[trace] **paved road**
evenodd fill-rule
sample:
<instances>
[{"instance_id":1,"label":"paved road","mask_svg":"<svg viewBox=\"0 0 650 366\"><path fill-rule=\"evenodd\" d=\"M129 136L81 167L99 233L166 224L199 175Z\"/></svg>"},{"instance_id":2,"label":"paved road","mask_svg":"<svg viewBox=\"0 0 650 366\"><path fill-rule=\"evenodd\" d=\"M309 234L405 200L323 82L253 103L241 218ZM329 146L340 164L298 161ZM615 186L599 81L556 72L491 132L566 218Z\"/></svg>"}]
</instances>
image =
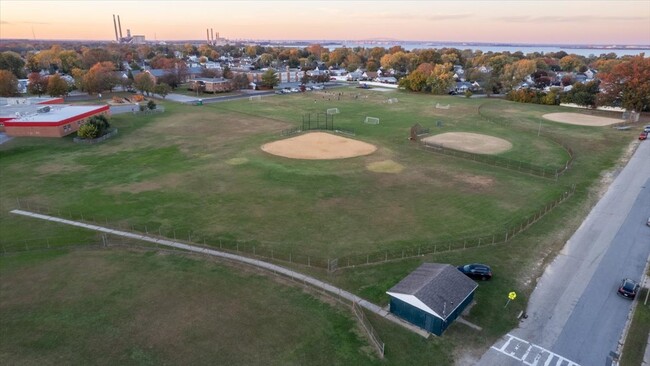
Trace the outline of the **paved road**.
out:
<instances>
[{"instance_id":1,"label":"paved road","mask_svg":"<svg viewBox=\"0 0 650 366\"><path fill-rule=\"evenodd\" d=\"M527 311L528 319L521 321L520 326L498 341L480 360L479 365L606 365L610 351L616 350L632 305L632 301L619 297L616 293L617 284L624 276L640 280L650 252L650 228L645 225L650 213L650 143L642 142L631 160L616 178L607 191L541 278L530 299Z\"/></svg>"}]
</instances>

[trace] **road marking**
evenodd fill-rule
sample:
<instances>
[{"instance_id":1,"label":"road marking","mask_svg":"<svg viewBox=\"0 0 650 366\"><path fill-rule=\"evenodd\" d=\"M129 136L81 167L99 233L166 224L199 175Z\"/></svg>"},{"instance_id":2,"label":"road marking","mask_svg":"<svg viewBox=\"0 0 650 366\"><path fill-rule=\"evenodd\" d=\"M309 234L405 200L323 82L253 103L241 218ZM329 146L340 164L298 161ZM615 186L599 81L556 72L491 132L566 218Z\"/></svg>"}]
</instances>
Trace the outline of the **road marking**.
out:
<instances>
[{"instance_id":1,"label":"road marking","mask_svg":"<svg viewBox=\"0 0 650 366\"><path fill-rule=\"evenodd\" d=\"M580 366L580 365L570 360L548 350L517 337L510 334L506 334L507 339L503 346L498 348L493 346L491 348L503 354L519 361L528 366L537 366L544 354L546 358L543 366ZM532 362L526 361L527 358L535 354L534 358ZM525 350L522 356L517 356L519 350ZM509 350L511 343L515 346Z\"/></svg>"}]
</instances>

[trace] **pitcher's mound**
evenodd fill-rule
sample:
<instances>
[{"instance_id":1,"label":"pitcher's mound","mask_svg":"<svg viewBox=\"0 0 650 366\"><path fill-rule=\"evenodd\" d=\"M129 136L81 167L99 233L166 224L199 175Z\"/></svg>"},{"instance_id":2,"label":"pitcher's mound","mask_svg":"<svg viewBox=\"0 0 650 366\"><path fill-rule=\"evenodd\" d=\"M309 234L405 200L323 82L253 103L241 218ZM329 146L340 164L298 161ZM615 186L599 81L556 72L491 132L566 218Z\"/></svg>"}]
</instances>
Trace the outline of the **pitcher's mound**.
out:
<instances>
[{"instance_id":1,"label":"pitcher's mound","mask_svg":"<svg viewBox=\"0 0 650 366\"><path fill-rule=\"evenodd\" d=\"M624 122L624 120L620 119L596 116L589 115L578 113L551 113L549 114L545 114L541 117L552 121L570 124L586 126L604 126L611 125L617 123Z\"/></svg>"},{"instance_id":2,"label":"pitcher's mound","mask_svg":"<svg viewBox=\"0 0 650 366\"><path fill-rule=\"evenodd\" d=\"M473 133L457 132L448 132L424 138L423 141L441 145L448 148L480 154L497 154L511 149L512 145L509 141L499 138L491 136Z\"/></svg>"},{"instance_id":3,"label":"pitcher's mound","mask_svg":"<svg viewBox=\"0 0 650 366\"><path fill-rule=\"evenodd\" d=\"M377 150L377 146L356 140L322 132L312 132L298 136L265 144L260 148L264 151L271 154L296 159L321 160L340 159L368 155Z\"/></svg>"}]
</instances>

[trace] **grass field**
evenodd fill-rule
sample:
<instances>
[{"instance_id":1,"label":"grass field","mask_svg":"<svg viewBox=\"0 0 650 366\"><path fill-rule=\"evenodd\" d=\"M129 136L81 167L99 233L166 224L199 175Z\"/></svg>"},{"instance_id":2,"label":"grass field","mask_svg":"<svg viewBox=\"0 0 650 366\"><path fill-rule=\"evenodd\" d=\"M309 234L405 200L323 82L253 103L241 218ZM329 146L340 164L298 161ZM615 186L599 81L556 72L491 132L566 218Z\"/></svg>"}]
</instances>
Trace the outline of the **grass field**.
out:
<instances>
[{"instance_id":1,"label":"grass field","mask_svg":"<svg viewBox=\"0 0 650 366\"><path fill-rule=\"evenodd\" d=\"M121 134L97 146L78 146L70 139L15 139L0 146L0 226L0 244L10 250L19 250L26 244L48 241L53 246L69 243L99 243L96 234L12 216L7 213L20 200L48 206L55 215L84 214L86 219L114 226L129 227L186 238L216 246L221 238L249 241L261 249L307 254L324 258L412 247L420 243L501 231L539 209L575 183L576 194L524 233L506 244L439 254L328 273L312 268L299 268L381 305L388 303L384 292L424 261L448 263L484 262L493 266L496 278L480 285L469 320L485 328L481 333L456 324L441 338L425 341L374 318L373 322L386 341L388 362L408 361L408 354L423 355L411 364L448 364L466 349L481 350L512 327L546 261L562 246L598 196L593 190L603 171L611 168L636 135L635 131L619 131L609 128L574 126L542 120L542 114L566 110L562 108L518 104L497 100L470 99L343 88L330 91L267 97L259 101L240 100L200 106L165 103L166 113L146 116L120 115L111 118ZM355 138L379 146L379 151L369 156L335 161L299 161L268 155L260 150L261 144L279 139L280 130L301 125L302 114L321 112L336 106L342 112L334 117L336 126L357 131ZM576 155L572 167L558 181L424 151L408 140L410 126L417 122L436 133L451 132L481 133L509 140L514 147L500 156L552 168L564 166L569 154L557 141L570 145ZM521 295L503 311L507 292L515 290ZM341 329L342 342L354 348L362 347ZM365 116L380 117L380 125L364 125ZM3 259L4 266L11 267L17 256ZM242 290L256 284L243 280L238 282ZM452 105L449 110L434 109L436 103ZM386 104L387 98L399 98L398 104ZM374 169L398 164L402 169ZM251 289L246 298L259 301Z\"/></svg>"}]
</instances>

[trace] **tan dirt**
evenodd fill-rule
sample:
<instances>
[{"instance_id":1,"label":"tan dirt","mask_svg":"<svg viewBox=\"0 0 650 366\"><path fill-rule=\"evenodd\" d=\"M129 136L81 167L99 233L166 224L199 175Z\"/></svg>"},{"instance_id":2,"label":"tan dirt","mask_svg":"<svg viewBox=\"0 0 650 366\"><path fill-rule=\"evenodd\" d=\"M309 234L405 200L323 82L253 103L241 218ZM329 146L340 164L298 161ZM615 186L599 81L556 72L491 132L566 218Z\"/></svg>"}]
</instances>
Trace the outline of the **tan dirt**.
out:
<instances>
[{"instance_id":1,"label":"tan dirt","mask_svg":"<svg viewBox=\"0 0 650 366\"><path fill-rule=\"evenodd\" d=\"M367 165L367 169L370 171L380 173L394 173L392 174L400 173L404 168L404 166L391 160L387 160L383 161L373 162Z\"/></svg>"},{"instance_id":2,"label":"tan dirt","mask_svg":"<svg viewBox=\"0 0 650 366\"><path fill-rule=\"evenodd\" d=\"M423 141L441 145L448 148L480 154L497 154L511 149L512 145L509 141L499 138L491 136L473 133L457 132L448 132L424 138Z\"/></svg>"},{"instance_id":3,"label":"tan dirt","mask_svg":"<svg viewBox=\"0 0 650 366\"><path fill-rule=\"evenodd\" d=\"M368 155L376 151L377 147L374 145L348 138L322 132L313 132L294 137L265 144L260 148L264 151L271 154L289 158L312 160L322 160L341 159L354 157Z\"/></svg>"},{"instance_id":4,"label":"tan dirt","mask_svg":"<svg viewBox=\"0 0 650 366\"><path fill-rule=\"evenodd\" d=\"M578 113L551 113L549 114L544 114L542 117L549 120L562 123L585 126L606 126L618 123L624 122L624 120L620 119L596 116Z\"/></svg>"}]
</instances>

